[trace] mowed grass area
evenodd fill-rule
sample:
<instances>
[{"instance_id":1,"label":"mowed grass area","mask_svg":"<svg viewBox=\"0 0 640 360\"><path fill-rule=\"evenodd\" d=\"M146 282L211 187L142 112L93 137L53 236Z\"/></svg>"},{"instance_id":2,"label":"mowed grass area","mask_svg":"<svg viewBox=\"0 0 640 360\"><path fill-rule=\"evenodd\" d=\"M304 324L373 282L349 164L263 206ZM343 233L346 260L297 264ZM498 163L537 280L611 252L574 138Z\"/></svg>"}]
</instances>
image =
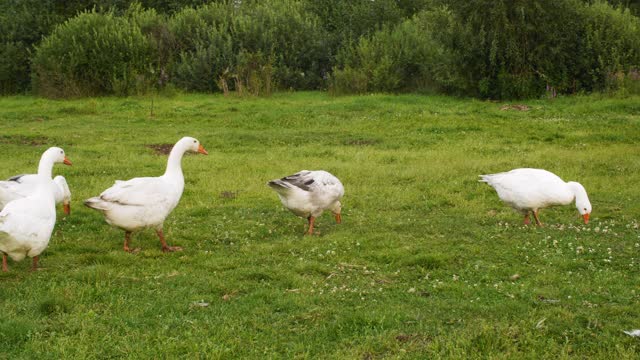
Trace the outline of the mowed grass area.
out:
<instances>
[{"instance_id":1,"label":"mowed grass area","mask_svg":"<svg viewBox=\"0 0 640 360\"><path fill-rule=\"evenodd\" d=\"M318 92L275 95L264 99L225 98L217 95L184 95L154 100L154 117L150 116L151 98L110 98L55 101L26 97L0 98L0 178L36 170L40 154L51 145L63 147L74 166L57 165L53 173L65 175L73 193L71 216L65 217L58 208L58 222L48 248L41 256L41 271L29 273L30 261L10 262L10 272L0 274L0 358L312 358L341 359L422 358L638 358L640 342L621 331L640 328L640 145L640 98L608 99L595 96L527 101L530 111L500 110L505 103L412 95L390 96L333 97ZM165 254L151 229L134 235L132 246L143 248L137 255L122 252L123 232L108 226L100 214L81 205L83 200L111 186L116 179L162 175L167 159L148 145L172 144L185 135L197 137L211 155L185 156L182 163L186 181L183 199L164 224L168 242L185 248L184 252ZM491 187L476 181L478 174L504 171L519 167L540 167L585 185L593 205L592 221L584 226L573 205L540 211L545 228L523 227L521 216L502 204ZM265 182L304 169L329 170L344 182L343 224L337 226L329 212L316 221L319 235L303 236L306 221L287 212Z\"/></svg>"}]
</instances>

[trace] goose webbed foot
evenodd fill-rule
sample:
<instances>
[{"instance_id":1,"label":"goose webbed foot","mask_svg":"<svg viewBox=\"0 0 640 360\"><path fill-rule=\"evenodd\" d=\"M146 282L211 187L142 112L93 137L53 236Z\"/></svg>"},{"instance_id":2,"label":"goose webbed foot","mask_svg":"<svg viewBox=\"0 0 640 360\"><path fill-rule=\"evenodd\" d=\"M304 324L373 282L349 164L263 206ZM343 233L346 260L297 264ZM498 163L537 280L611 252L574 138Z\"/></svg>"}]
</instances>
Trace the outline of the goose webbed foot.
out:
<instances>
[{"instance_id":1,"label":"goose webbed foot","mask_svg":"<svg viewBox=\"0 0 640 360\"><path fill-rule=\"evenodd\" d=\"M162 251L166 253L167 252L171 252L182 251L183 249L182 247L176 246L168 246L165 240L163 230L157 230L156 232L160 240L162 247Z\"/></svg>"},{"instance_id":2,"label":"goose webbed foot","mask_svg":"<svg viewBox=\"0 0 640 360\"><path fill-rule=\"evenodd\" d=\"M131 241L131 236L132 232L128 231L126 231L125 234L125 239L124 243L123 248L124 251L130 253L136 253L140 251L140 248L133 248L133 249L129 247L130 239Z\"/></svg>"}]
</instances>

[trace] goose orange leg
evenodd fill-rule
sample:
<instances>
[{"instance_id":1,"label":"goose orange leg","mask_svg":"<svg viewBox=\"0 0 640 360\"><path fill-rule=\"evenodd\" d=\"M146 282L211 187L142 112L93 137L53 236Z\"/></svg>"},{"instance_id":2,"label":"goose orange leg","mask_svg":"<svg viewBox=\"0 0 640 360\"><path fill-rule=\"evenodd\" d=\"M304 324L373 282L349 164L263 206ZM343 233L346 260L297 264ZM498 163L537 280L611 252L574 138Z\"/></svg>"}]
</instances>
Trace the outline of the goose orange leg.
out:
<instances>
[{"instance_id":1,"label":"goose orange leg","mask_svg":"<svg viewBox=\"0 0 640 360\"><path fill-rule=\"evenodd\" d=\"M530 217L530 213L528 211L524 216L524 225L530 225L531 223Z\"/></svg>"},{"instance_id":2,"label":"goose orange leg","mask_svg":"<svg viewBox=\"0 0 640 360\"><path fill-rule=\"evenodd\" d=\"M183 251L182 247L176 246L168 246L165 240L163 230L161 229L156 231L162 245L162 251L164 252L168 252Z\"/></svg>"},{"instance_id":3,"label":"goose orange leg","mask_svg":"<svg viewBox=\"0 0 640 360\"><path fill-rule=\"evenodd\" d=\"M32 262L32 266L31 271L36 271L38 267L38 264L39 256L34 256Z\"/></svg>"},{"instance_id":4,"label":"goose orange leg","mask_svg":"<svg viewBox=\"0 0 640 360\"><path fill-rule=\"evenodd\" d=\"M315 221L315 217L311 216L308 217L308 222L309 226L306 235L312 235L313 233L314 225Z\"/></svg>"},{"instance_id":5,"label":"goose orange leg","mask_svg":"<svg viewBox=\"0 0 640 360\"><path fill-rule=\"evenodd\" d=\"M7 272L8 271L7 260L7 255L3 253L2 260L2 270L3 272Z\"/></svg>"},{"instance_id":6,"label":"goose orange leg","mask_svg":"<svg viewBox=\"0 0 640 360\"><path fill-rule=\"evenodd\" d=\"M335 214L334 213L336 222L338 224L342 223L341 222L341 214L339 213Z\"/></svg>"},{"instance_id":7,"label":"goose orange leg","mask_svg":"<svg viewBox=\"0 0 640 360\"><path fill-rule=\"evenodd\" d=\"M123 248L125 252L135 253L136 252L140 250L139 248L130 249L129 245L131 238L132 232L130 231L125 231L125 239Z\"/></svg>"},{"instance_id":8,"label":"goose orange leg","mask_svg":"<svg viewBox=\"0 0 640 360\"><path fill-rule=\"evenodd\" d=\"M537 226L538 226L542 227L543 225L539 219L538 214L539 210L535 210L537 211L533 211L534 218L536 222Z\"/></svg>"}]
</instances>

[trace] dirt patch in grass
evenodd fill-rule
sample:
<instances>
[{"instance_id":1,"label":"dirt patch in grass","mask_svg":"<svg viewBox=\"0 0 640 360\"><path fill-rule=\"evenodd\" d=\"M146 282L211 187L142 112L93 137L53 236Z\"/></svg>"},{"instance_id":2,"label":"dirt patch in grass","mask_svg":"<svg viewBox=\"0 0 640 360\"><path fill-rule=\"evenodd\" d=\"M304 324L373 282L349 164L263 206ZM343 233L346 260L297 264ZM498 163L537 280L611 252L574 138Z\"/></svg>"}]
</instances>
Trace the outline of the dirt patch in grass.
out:
<instances>
[{"instance_id":1,"label":"dirt patch in grass","mask_svg":"<svg viewBox=\"0 0 640 360\"><path fill-rule=\"evenodd\" d=\"M426 335L414 334L400 334L395 337L395 339L400 343L420 343L425 344L431 342L432 340L431 336Z\"/></svg>"},{"instance_id":2,"label":"dirt patch in grass","mask_svg":"<svg viewBox=\"0 0 640 360\"><path fill-rule=\"evenodd\" d=\"M237 192L229 191L224 191L220 192L220 198L225 199L235 199L237 196Z\"/></svg>"},{"instance_id":3,"label":"dirt patch in grass","mask_svg":"<svg viewBox=\"0 0 640 360\"><path fill-rule=\"evenodd\" d=\"M49 142L49 138L42 136L36 136L14 135L0 135L0 144L28 145L29 146L38 146L46 144Z\"/></svg>"},{"instance_id":4,"label":"dirt patch in grass","mask_svg":"<svg viewBox=\"0 0 640 360\"><path fill-rule=\"evenodd\" d=\"M144 145L148 148L152 149L156 155L168 155L171 151L174 145L175 144L168 144L164 143L166 144L154 144Z\"/></svg>"},{"instance_id":5,"label":"dirt patch in grass","mask_svg":"<svg viewBox=\"0 0 640 360\"><path fill-rule=\"evenodd\" d=\"M381 140L377 139L369 138L357 138L353 139L346 139L343 143L345 144L343 145L360 146L366 146L375 145L381 143Z\"/></svg>"},{"instance_id":6,"label":"dirt patch in grass","mask_svg":"<svg viewBox=\"0 0 640 360\"><path fill-rule=\"evenodd\" d=\"M527 111L531 110L530 109L530 107L526 105L518 104L512 105L508 104L501 106L500 110L504 111L507 110Z\"/></svg>"}]
</instances>

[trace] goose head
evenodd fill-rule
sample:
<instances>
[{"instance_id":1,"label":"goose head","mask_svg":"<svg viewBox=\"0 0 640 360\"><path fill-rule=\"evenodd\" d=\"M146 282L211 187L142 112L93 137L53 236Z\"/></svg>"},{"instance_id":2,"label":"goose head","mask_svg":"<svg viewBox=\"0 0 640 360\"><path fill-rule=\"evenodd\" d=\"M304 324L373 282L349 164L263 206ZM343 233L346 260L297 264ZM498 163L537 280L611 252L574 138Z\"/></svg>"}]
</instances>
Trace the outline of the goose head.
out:
<instances>
[{"instance_id":1,"label":"goose head","mask_svg":"<svg viewBox=\"0 0 640 360\"><path fill-rule=\"evenodd\" d=\"M341 203L340 201L336 201L329 209L334 215L337 223L340 224L341 222Z\"/></svg>"},{"instance_id":2,"label":"goose head","mask_svg":"<svg viewBox=\"0 0 640 360\"><path fill-rule=\"evenodd\" d=\"M573 192L575 196L575 204L578 211L583 218L585 224L588 224L592 207L585 189L580 183L574 182L569 182L567 183Z\"/></svg>"},{"instance_id":3,"label":"goose head","mask_svg":"<svg viewBox=\"0 0 640 360\"><path fill-rule=\"evenodd\" d=\"M192 137L183 137L179 142L180 145L184 146L185 151L193 152L208 155L208 153L198 140Z\"/></svg>"},{"instance_id":4,"label":"goose head","mask_svg":"<svg viewBox=\"0 0 640 360\"><path fill-rule=\"evenodd\" d=\"M66 157L64 150L58 147L51 147L44 152L42 156L42 159L49 159L51 162L56 163L62 163L66 165L71 166L72 164L70 160Z\"/></svg>"},{"instance_id":5,"label":"goose head","mask_svg":"<svg viewBox=\"0 0 640 360\"><path fill-rule=\"evenodd\" d=\"M56 199L59 195L62 197L63 209L65 214L68 215L70 214L70 205L71 195L66 179L62 176L56 176L53 180L57 186L56 191Z\"/></svg>"},{"instance_id":6,"label":"goose head","mask_svg":"<svg viewBox=\"0 0 640 360\"><path fill-rule=\"evenodd\" d=\"M38 174L47 177L50 181L52 177L52 168L55 163L62 163L66 165L72 165L71 161L65 156L64 150L58 147L51 147L44 152L41 157L38 167Z\"/></svg>"}]
</instances>

